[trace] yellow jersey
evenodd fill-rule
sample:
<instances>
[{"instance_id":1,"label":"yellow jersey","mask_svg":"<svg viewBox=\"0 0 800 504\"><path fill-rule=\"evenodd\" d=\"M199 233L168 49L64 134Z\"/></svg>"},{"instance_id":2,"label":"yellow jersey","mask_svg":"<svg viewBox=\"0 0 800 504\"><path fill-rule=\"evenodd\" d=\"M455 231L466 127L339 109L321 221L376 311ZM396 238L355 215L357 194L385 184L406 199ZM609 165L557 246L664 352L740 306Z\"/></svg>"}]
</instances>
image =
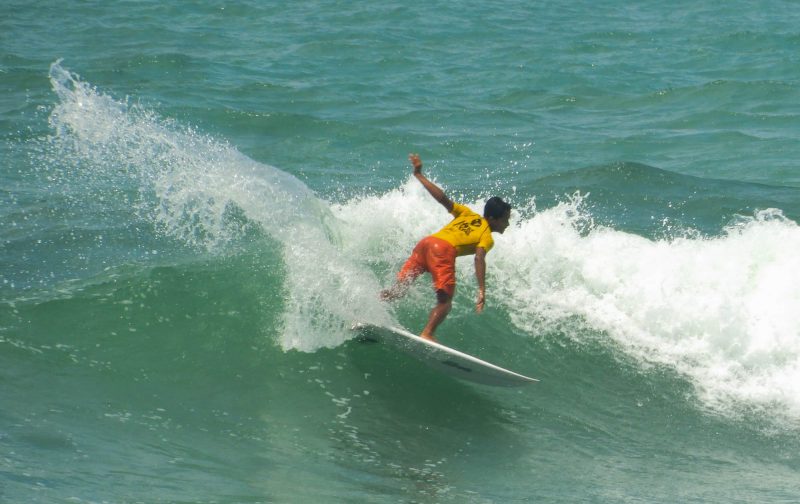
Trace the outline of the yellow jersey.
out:
<instances>
[{"instance_id":1,"label":"yellow jersey","mask_svg":"<svg viewBox=\"0 0 800 504\"><path fill-rule=\"evenodd\" d=\"M432 236L445 240L456 248L458 256L474 254L477 248L481 247L487 252L493 247L494 243L489 225L485 218L463 205L455 203L451 212L454 217L452 221Z\"/></svg>"}]
</instances>

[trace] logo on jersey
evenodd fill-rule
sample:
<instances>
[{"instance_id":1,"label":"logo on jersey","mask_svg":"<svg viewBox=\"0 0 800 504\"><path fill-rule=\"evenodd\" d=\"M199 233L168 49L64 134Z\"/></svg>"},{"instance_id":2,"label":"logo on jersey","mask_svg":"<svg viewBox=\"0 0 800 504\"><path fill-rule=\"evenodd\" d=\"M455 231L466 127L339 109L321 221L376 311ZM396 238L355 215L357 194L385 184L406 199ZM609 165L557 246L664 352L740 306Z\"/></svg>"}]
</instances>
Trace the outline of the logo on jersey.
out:
<instances>
[{"instance_id":1,"label":"logo on jersey","mask_svg":"<svg viewBox=\"0 0 800 504\"><path fill-rule=\"evenodd\" d=\"M459 223L455 226L457 230L462 232L466 235L469 236L473 230L477 230L482 224L482 218L476 218L471 221L463 221Z\"/></svg>"}]
</instances>

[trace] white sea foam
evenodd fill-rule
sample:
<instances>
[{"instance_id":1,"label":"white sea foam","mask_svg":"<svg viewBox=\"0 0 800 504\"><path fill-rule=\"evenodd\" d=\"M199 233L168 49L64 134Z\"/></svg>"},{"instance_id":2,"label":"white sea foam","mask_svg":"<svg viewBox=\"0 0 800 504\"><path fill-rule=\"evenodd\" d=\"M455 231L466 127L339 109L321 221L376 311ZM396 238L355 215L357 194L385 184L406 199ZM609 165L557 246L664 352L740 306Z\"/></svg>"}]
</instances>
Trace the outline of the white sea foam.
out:
<instances>
[{"instance_id":1,"label":"white sea foam","mask_svg":"<svg viewBox=\"0 0 800 504\"><path fill-rule=\"evenodd\" d=\"M656 241L601 226L581 234L577 221L583 218L579 198L523 220L505 234L503 245L492 254L492 283L502 289L514 324L534 335L546 324L578 316L590 327L606 334L620 349L642 362L659 363L673 368L693 382L699 399L708 407L727 414L763 409L796 420L800 419L800 286L800 227L776 210L765 210L729 226L721 236L709 239L683 238ZM583 332L575 331L569 335L580 339Z\"/></svg>"}]
</instances>

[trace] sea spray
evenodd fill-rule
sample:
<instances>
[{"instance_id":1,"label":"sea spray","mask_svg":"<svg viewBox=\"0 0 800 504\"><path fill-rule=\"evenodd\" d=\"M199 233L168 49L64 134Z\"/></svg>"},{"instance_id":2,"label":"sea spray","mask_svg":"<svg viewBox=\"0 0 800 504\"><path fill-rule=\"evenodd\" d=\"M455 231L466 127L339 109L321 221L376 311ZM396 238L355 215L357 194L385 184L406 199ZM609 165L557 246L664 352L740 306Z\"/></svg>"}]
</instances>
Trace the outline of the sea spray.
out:
<instances>
[{"instance_id":1,"label":"sea spray","mask_svg":"<svg viewBox=\"0 0 800 504\"><path fill-rule=\"evenodd\" d=\"M279 242L285 265L283 330L278 343L285 349L314 350L323 346L335 346L352 336L349 328L356 319L387 323L390 319L385 307L377 298L379 285L369 271L341 252L338 223L324 202L296 178L278 169L246 157L229 144L157 116L146 108L113 99L80 80L56 62L51 66L50 79L59 101L49 117L54 134L49 140L48 159L55 179L69 185L98 186L112 191L126 185L135 190L135 215L148 221L163 234L190 246L214 254L222 254L254 224Z\"/></svg>"}]
</instances>

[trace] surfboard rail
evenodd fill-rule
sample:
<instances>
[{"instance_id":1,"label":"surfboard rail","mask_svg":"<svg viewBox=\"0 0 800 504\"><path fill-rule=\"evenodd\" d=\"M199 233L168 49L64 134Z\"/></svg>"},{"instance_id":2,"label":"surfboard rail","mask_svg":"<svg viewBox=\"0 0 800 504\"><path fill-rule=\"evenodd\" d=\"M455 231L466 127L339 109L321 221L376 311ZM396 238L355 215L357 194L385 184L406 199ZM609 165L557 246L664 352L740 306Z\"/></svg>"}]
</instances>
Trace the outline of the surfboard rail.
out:
<instances>
[{"instance_id":1,"label":"surfboard rail","mask_svg":"<svg viewBox=\"0 0 800 504\"><path fill-rule=\"evenodd\" d=\"M440 343L428 340L399 327L378 325L366 323L355 323L352 329L358 333L360 341L388 343L400 349L438 370L461 379L485 385L500 386L520 386L537 382L538 380L504 368L481 359L472 355L454 349Z\"/></svg>"}]
</instances>

